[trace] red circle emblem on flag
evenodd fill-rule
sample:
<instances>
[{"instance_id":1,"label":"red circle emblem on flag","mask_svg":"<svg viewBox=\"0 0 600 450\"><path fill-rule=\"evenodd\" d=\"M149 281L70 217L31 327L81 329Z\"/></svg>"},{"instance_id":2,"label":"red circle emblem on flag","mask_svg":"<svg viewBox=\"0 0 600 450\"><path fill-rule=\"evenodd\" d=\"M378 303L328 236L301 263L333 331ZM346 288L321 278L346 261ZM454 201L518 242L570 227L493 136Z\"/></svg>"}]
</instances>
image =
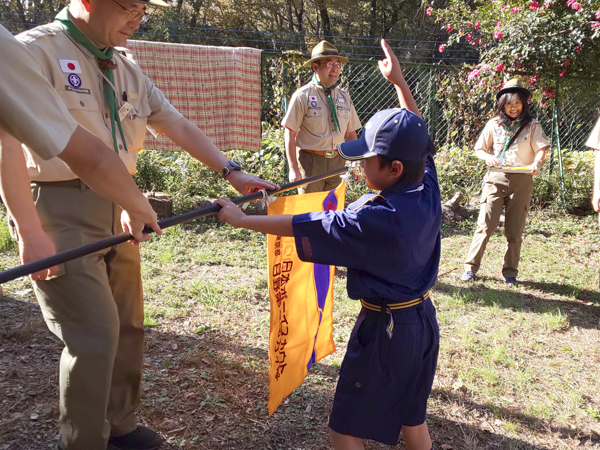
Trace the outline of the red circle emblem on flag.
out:
<instances>
[{"instance_id":1,"label":"red circle emblem on flag","mask_svg":"<svg viewBox=\"0 0 600 450\"><path fill-rule=\"evenodd\" d=\"M76 66L74 65L76 64L70 63L67 64L68 69L73 70L75 70Z\"/></svg>"}]
</instances>

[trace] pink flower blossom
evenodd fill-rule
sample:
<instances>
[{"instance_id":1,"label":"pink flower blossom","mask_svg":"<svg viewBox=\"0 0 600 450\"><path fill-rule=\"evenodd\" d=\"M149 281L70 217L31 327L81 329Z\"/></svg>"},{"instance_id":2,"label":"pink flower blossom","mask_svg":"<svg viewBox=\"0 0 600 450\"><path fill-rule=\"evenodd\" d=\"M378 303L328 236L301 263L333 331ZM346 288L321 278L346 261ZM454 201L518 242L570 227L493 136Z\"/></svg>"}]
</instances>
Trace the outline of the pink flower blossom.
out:
<instances>
[{"instance_id":1,"label":"pink flower blossom","mask_svg":"<svg viewBox=\"0 0 600 450\"><path fill-rule=\"evenodd\" d=\"M546 3L545 1L543 5L545 8L549 8L551 6L551 2L549 1L546 1Z\"/></svg>"},{"instance_id":2,"label":"pink flower blossom","mask_svg":"<svg viewBox=\"0 0 600 450\"><path fill-rule=\"evenodd\" d=\"M566 69L563 69L559 74L560 77L563 77L565 75L566 71Z\"/></svg>"},{"instance_id":3,"label":"pink flower blossom","mask_svg":"<svg viewBox=\"0 0 600 450\"><path fill-rule=\"evenodd\" d=\"M426 14L429 16L431 16L432 12L432 7L428 7L427 9L426 7Z\"/></svg>"},{"instance_id":4,"label":"pink flower blossom","mask_svg":"<svg viewBox=\"0 0 600 450\"><path fill-rule=\"evenodd\" d=\"M498 63L500 64L497 64L496 69L495 67L496 72L502 71L504 69L504 65L502 63Z\"/></svg>"},{"instance_id":5,"label":"pink flower blossom","mask_svg":"<svg viewBox=\"0 0 600 450\"><path fill-rule=\"evenodd\" d=\"M471 41L472 40L472 36L471 34L467 34L465 37L465 38L467 41Z\"/></svg>"},{"instance_id":6,"label":"pink flower blossom","mask_svg":"<svg viewBox=\"0 0 600 450\"><path fill-rule=\"evenodd\" d=\"M533 84L536 80L537 79L537 75L533 75L535 76L530 77L529 82L529 84Z\"/></svg>"},{"instance_id":7,"label":"pink flower blossom","mask_svg":"<svg viewBox=\"0 0 600 450\"><path fill-rule=\"evenodd\" d=\"M488 63L484 63L481 67L482 70L488 70L490 69L490 65Z\"/></svg>"},{"instance_id":8,"label":"pink flower blossom","mask_svg":"<svg viewBox=\"0 0 600 450\"><path fill-rule=\"evenodd\" d=\"M473 69L468 75L468 80L470 81L476 78L480 75L480 71L477 69Z\"/></svg>"},{"instance_id":9,"label":"pink flower blossom","mask_svg":"<svg viewBox=\"0 0 600 450\"><path fill-rule=\"evenodd\" d=\"M478 85L476 86L481 87L484 85L484 81L482 79L478 84Z\"/></svg>"},{"instance_id":10,"label":"pink flower blossom","mask_svg":"<svg viewBox=\"0 0 600 450\"><path fill-rule=\"evenodd\" d=\"M577 11L578 11L582 8L581 3L578 2L574 0L568 0L567 5L568 6Z\"/></svg>"},{"instance_id":11,"label":"pink flower blossom","mask_svg":"<svg viewBox=\"0 0 600 450\"><path fill-rule=\"evenodd\" d=\"M596 19L600 19L600 11L598 12L596 12L595 17Z\"/></svg>"},{"instance_id":12,"label":"pink flower blossom","mask_svg":"<svg viewBox=\"0 0 600 450\"><path fill-rule=\"evenodd\" d=\"M511 11L513 14L518 13L520 9L518 8L520 7L513 7L511 10Z\"/></svg>"},{"instance_id":13,"label":"pink flower blossom","mask_svg":"<svg viewBox=\"0 0 600 450\"><path fill-rule=\"evenodd\" d=\"M439 44L438 51L441 53L443 53L445 47L442 43L440 46Z\"/></svg>"},{"instance_id":14,"label":"pink flower blossom","mask_svg":"<svg viewBox=\"0 0 600 450\"><path fill-rule=\"evenodd\" d=\"M480 24L479 20L478 23L477 21L474 25L474 29L477 30L479 28Z\"/></svg>"},{"instance_id":15,"label":"pink flower blossom","mask_svg":"<svg viewBox=\"0 0 600 450\"><path fill-rule=\"evenodd\" d=\"M537 10L539 8L539 4L536 0L530 2L529 7L532 10Z\"/></svg>"},{"instance_id":16,"label":"pink flower blossom","mask_svg":"<svg viewBox=\"0 0 600 450\"><path fill-rule=\"evenodd\" d=\"M600 26L600 22L596 22L592 24L591 27L591 28L595 28Z\"/></svg>"},{"instance_id":17,"label":"pink flower blossom","mask_svg":"<svg viewBox=\"0 0 600 450\"><path fill-rule=\"evenodd\" d=\"M547 95L548 98L554 98L555 96L555 91L551 91L553 92L549 92Z\"/></svg>"},{"instance_id":18,"label":"pink flower blossom","mask_svg":"<svg viewBox=\"0 0 600 450\"><path fill-rule=\"evenodd\" d=\"M569 59L565 59L563 63L564 67L568 67L570 65L571 61Z\"/></svg>"},{"instance_id":19,"label":"pink flower blossom","mask_svg":"<svg viewBox=\"0 0 600 450\"><path fill-rule=\"evenodd\" d=\"M494 33L494 37L499 40L503 38L503 33L501 31L497 31Z\"/></svg>"},{"instance_id":20,"label":"pink flower blossom","mask_svg":"<svg viewBox=\"0 0 600 450\"><path fill-rule=\"evenodd\" d=\"M449 32L453 31L451 30L453 29L451 24L448 24L446 27L447 31Z\"/></svg>"},{"instance_id":21,"label":"pink flower blossom","mask_svg":"<svg viewBox=\"0 0 600 450\"><path fill-rule=\"evenodd\" d=\"M496 25L496 28L501 28L502 24L501 21L498 21Z\"/></svg>"},{"instance_id":22,"label":"pink flower blossom","mask_svg":"<svg viewBox=\"0 0 600 450\"><path fill-rule=\"evenodd\" d=\"M575 50L577 54L580 54L581 50L580 46L576 46L576 49Z\"/></svg>"}]
</instances>

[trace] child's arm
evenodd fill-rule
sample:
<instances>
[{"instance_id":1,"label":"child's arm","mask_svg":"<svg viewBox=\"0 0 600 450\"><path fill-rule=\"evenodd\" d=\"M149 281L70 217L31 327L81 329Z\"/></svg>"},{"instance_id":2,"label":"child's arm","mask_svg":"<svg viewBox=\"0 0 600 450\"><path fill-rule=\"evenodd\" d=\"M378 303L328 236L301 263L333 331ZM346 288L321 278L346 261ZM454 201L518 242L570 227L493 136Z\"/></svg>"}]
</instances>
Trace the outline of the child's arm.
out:
<instances>
[{"instance_id":1,"label":"child's arm","mask_svg":"<svg viewBox=\"0 0 600 450\"><path fill-rule=\"evenodd\" d=\"M386 56L385 60L379 61L379 68L384 78L394 84L398 95L401 107L409 110L421 117L419 110L410 90L410 89L403 76L398 59L390 47L384 39L381 40L381 45Z\"/></svg>"},{"instance_id":2,"label":"child's arm","mask_svg":"<svg viewBox=\"0 0 600 450\"><path fill-rule=\"evenodd\" d=\"M237 228L245 228L251 230L278 236L294 236L292 223L293 215L256 216L248 216L243 212L232 202L224 197L214 201L222 207L218 214L219 219L228 223Z\"/></svg>"}]
</instances>

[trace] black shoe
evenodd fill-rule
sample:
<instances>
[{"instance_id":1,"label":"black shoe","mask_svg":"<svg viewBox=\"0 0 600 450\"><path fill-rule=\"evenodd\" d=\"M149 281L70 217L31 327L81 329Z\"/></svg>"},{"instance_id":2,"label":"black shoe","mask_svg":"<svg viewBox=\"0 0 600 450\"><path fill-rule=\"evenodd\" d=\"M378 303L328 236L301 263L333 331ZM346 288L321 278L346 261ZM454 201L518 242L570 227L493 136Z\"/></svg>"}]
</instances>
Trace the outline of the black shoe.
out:
<instances>
[{"instance_id":1,"label":"black shoe","mask_svg":"<svg viewBox=\"0 0 600 450\"><path fill-rule=\"evenodd\" d=\"M109 438L108 449L111 450L115 449L130 450L155 450L159 448L164 441L164 439L156 432L144 426L138 425L134 431L122 436Z\"/></svg>"},{"instance_id":2,"label":"black shoe","mask_svg":"<svg viewBox=\"0 0 600 450\"><path fill-rule=\"evenodd\" d=\"M518 283L516 277L505 277L505 283L511 286L516 286Z\"/></svg>"}]
</instances>

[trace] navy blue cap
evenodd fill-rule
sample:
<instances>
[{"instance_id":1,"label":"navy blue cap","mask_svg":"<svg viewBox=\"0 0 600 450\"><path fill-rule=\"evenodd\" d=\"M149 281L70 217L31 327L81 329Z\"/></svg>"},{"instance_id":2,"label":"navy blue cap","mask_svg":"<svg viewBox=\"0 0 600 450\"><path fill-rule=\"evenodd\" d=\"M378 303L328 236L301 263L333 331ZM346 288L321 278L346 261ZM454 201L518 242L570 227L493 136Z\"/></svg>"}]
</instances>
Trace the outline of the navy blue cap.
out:
<instances>
[{"instance_id":1,"label":"navy blue cap","mask_svg":"<svg viewBox=\"0 0 600 450\"><path fill-rule=\"evenodd\" d=\"M430 140L427 128L423 120L417 115L409 110L396 108L379 111L366 124L359 139L336 145L339 155L346 160L359 160L378 155L409 161L425 161L430 151Z\"/></svg>"}]
</instances>

